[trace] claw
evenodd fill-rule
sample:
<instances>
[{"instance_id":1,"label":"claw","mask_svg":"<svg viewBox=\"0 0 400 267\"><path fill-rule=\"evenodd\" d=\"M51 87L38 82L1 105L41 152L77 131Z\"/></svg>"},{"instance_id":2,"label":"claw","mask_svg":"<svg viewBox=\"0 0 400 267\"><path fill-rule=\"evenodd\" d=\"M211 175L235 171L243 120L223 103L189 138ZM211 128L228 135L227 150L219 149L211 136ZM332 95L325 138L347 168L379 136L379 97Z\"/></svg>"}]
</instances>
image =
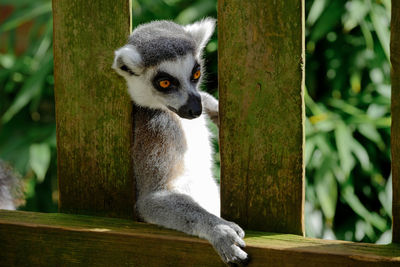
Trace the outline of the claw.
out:
<instances>
[{"instance_id":1,"label":"claw","mask_svg":"<svg viewBox=\"0 0 400 267\"><path fill-rule=\"evenodd\" d=\"M237 225L231 222L223 221L223 222L215 226L213 233L211 236L210 241L213 245L215 249L221 257L224 262L233 266L237 266L238 263L241 267L249 262L247 253L240 249L246 246L246 245L241 236L245 236L243 230Z\"/></svg>"},{"instance_id":2,"label":"claw","mask_svg":"<svg viewBox=\"0 0 400 267\"><path fill-rule=\"evenodd\" d=\"M232 261L227 264L230 266L245 266L249 264L251 259L250 258L247 254L247 257L245 259L241 259L236 257Z\"/></svg>"}]
</instances>

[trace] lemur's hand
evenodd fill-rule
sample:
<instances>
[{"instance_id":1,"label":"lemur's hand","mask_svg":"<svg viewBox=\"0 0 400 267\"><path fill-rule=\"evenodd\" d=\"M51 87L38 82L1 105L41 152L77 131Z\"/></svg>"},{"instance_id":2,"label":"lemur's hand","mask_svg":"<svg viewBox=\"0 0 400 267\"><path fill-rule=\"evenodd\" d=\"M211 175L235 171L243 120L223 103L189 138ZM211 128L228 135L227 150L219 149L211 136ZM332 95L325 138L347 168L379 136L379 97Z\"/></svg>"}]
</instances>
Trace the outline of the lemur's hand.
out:
<instances>
[{"instance_id":1,"label":"lemur's hand","mask_svg":"<svg viewBox=\"0 0 400 267\"><path fill-rule=\"evenodd\" d=\"M219 114L218 101L211 95L205 92L200 92L201 97L202 101L203 109L205 112L214 123L219 127Z\"/></svg>"},{"instance_id":2,"label":"lemur's hand","mask_svg":"<svg viewBox=\"0 0 400 267\"><path fill-rule=\"evenodd\" d=\"M245 235L244 231L235 223L220 219L216 224L212 226L208 239L220 256L224 262L229 264L232 263L240 264L244 264L248 263L249 259L248 254L241 249L245 247L245 243L243 239Z\"/></svg>"}]
</instances>

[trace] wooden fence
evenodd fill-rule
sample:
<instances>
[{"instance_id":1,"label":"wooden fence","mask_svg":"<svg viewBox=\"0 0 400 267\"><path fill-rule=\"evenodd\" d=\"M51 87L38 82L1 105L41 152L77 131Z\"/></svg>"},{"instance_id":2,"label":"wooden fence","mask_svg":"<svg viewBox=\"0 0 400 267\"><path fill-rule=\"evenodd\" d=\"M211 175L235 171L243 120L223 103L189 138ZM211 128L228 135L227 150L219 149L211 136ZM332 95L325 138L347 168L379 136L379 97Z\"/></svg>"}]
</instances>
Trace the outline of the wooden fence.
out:
<instances>
[{"instance_id":1,"label":"wooden fence","mask_svg":"<svg viewBox=\"0 0 400 267\"><path fill-rule=\"evenodd\" d=\"M124 81L111 70L114 50L124 44L131 30L131 6L128 0L95 0L91 1L69 0L53 0L54 24L55 91L56 99L59 190L60 214L50 214L10 211L0 211L0 266L28 265L33 266L95 265L108 266L223 266L222 261L206 241L177 232L134 221L135 185L132 168L131 145L134 138L141 138L132 135L134 116ZM304 104L303 95L304 73L304 0L256 0L252 1L218 0L220 122L221 164L221 200L223 217L237 222L246 229L246 251L253 257L250 266L400 266L400 244L380 245L304 238ZM393 241L400 242L400 12L400 1L392 0L392 27L391 56L393 70L392 81Z\"/></svg>"}]
</instances>

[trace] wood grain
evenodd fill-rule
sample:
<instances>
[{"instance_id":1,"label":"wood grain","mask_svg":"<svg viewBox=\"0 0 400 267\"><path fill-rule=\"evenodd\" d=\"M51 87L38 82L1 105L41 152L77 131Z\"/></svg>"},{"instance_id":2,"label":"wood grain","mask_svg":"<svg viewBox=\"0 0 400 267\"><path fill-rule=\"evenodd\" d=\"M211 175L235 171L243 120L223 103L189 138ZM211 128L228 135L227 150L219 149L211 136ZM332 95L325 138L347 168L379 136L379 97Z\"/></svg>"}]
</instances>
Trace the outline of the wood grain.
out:
<instances>
[{"instance_id":1,"label":"wood grain","mask_svg":"<svg viewBox=\"0 0 400 267\"><path fill-rule=\"evenodd\" d=\"M161 228L147 224L118 219L62 214L47 214L23 212L0 211L0 266L124 266L225 266L209 243L203 240L174 231ZM364 244L341 241L334 241L305 238L296 235L255 232L247 232L246 242L248 246L244 249L250 254L252 260L249 266L326 266L400 266L400 244L384 245Z\"/></svg>"},{"instance_id":2,"label":"wood grain","mask_svg":"<svg viewBox=\"0 0 400 267\"><path fill-rule=\"evenodd\" d=\"M115 50L126 42L131 28L130 1L126 0L109 1L105 0L88 1L70 0L53 0L55 85L58 161L59 197L59 207L61 212L88 214L132 218L134 214L134 184L131 155L132 135L132 106L126 91L126 85L114 72L111 67Z\"/></svg>"},{"instance_id":3,"label":"wood grain","mask_svg":"<svg viewBox=\"0 0 400 267\"><path fill-rule=\"evenodd\" d=\"M391 110L392 117L391 134L392 169L393 197L392 207L393 221L393 242L400 242L400 1L396 0L392 0L391 36L391 50L392 78Z\"/></svg>"},{"instance_id":4,"label":"wood grain","mask_svg":"<svg viewBox=\"0 0 400 267\"><path fill-rule=\"evenodd\" d=\"M300 234L304 234L303 217L304 193L304 111L303 94L304 72L304 1L292 0L279 1L265 0L244 1L234 0L219 0L218 5L219 69L221 167L221 190L222 216L238 223L247 229Z\"/></svg>"}]
</instances>

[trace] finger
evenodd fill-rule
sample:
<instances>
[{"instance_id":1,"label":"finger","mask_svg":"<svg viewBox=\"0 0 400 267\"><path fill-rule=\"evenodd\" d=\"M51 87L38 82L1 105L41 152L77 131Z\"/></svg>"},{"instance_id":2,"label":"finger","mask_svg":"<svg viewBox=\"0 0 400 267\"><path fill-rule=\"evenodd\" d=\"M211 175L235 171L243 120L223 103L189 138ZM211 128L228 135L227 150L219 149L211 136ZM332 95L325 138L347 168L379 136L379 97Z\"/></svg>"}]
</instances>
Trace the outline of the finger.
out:
<instances>
[{"instance_id":1,"label":"finger","mask_svg":"<svg viewBox=\"0 0 400 267\"><path fill-rule=\"evenodd\" d=\"M236 257L242 261L247 259L248 258L248 254L242 250L242 249L235 245L232 245L231 247L233 251L233 253Z\"/></svg>"},{"instance_id":2,"label":"finger","mask_svg":"<svg viewBox=\"0 0 400 267\"><path fill-rule=\"evenodd\" d=\"M245 232L243 231L241 227L234 223L231 223L231 226L236 232L239 236L241 238L243 238L245 236Z\"/></svg>"},{"instance_id":3,"label":"finger","mask_svg":"<svg viewBox=\"0 0 400 267\"><path fill-rule=\"evenodd\" d=\"M238 236L236 235L234 239L234 243L238 245L240 247L244 248L246 245L243 239L242 239Z\"/></svg>"}]
</instances>

